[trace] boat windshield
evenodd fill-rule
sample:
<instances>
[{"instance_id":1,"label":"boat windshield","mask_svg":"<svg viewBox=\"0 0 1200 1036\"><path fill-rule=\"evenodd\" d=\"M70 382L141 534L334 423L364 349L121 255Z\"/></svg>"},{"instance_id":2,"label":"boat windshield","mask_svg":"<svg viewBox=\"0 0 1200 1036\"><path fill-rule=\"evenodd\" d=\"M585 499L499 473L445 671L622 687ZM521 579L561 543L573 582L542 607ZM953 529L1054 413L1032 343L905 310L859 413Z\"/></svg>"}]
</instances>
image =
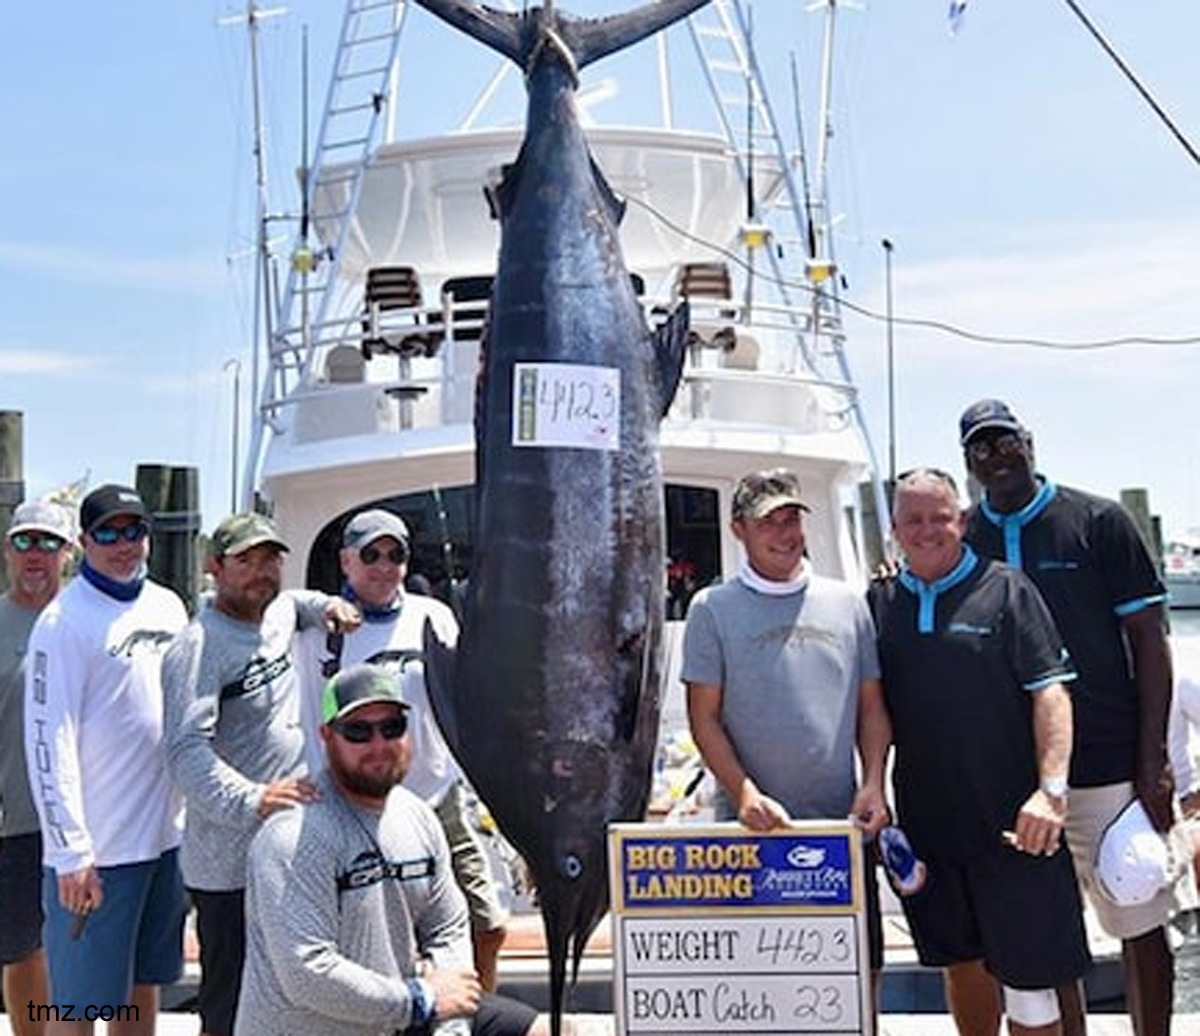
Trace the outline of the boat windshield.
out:
<instances>
[{"instance_id":1,"label":"boat windshield","mask_svg":"<svg viewBox=\"0 0 1200 1036\"><path fill-rule=\"evenodd\" d=\"M470 573L473 548L471 534L474 518L474 486L438 487L385 498L361 505L388 509L402 516L410 531L412 556L409 565L409 582L416 576L427 583L431 593L450 605L461 616L463 592ZM721 525L717 491L708 487L669 483L665 487L667 529L666 618L683 619L693 593L721 576ZM315 538L308 561L307 586L336 594L342 582L337 558L341 529L350 514L340 515L329 522Z\"/></svg>"}]
</instances>

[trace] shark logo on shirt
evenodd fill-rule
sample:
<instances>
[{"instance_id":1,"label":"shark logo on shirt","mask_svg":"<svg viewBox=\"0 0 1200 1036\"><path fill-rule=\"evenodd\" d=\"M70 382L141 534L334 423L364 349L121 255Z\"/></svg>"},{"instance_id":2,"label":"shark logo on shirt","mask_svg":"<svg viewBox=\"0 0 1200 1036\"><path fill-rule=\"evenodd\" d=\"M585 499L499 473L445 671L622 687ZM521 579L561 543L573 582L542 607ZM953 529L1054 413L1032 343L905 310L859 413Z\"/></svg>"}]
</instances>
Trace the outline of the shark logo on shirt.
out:
<instances>
[{"instance_id":1,"label":"shark logo on shirt","mask_svg":"<svg viewBox=\"0 0 1200 1036\"><path fill-rule=\"evenodd\" d=\"M147 643L152 651L159 652L163 647L174 639L175 634L169 631L159 630L134 630L119 644L108 648L108 654L112 657L132 657L135 648L140 644Z\"/></svg>"}]
</instances>

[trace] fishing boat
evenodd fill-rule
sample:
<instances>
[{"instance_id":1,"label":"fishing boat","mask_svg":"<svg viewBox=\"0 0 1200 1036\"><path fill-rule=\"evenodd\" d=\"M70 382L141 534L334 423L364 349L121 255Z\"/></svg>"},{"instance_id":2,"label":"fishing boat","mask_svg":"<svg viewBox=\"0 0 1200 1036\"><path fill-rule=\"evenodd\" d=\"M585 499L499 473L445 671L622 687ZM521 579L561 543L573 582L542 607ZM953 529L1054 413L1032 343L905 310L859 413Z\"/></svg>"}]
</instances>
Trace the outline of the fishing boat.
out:
<instances>
[{"instance_id":1,"label":"fishing boat","mask_svg":"<svg viewBox=\"0 0 1200 1036\"><path fill-rule=\"evenodd\" d=\"M271 511L292 548L286 576L293 584L336 589L336 536L347 515L365 506L386 506L402 514L413 532L413 568L453 605L471 572L475 381L499 239L485 195L519 147L524 100L517 70L498 64L462 121L435 134L406 139L395 133L406 103L429 108L429 89L408 84L401 73L407 49L450 48L455 42L427 13L405 0L349 0L311 163L304 174L304 220L284 274L261 362L244 487L246 502ZM636 49L650 73L639 82L640 114L656 117L648 126L601 121L613 81L584 82L580 95L594 157L627 207L621 233L625 259L649 326L661 321L682 298L691 304L691 332L682 382L660 432L667 509L668 619L679 622L695 589L733 574L738 560L727 522L732 486L747 470L785 465L797 470L813 510L806 520L809 552L818 571L860 580L868 550L878 548L884 504L858 394L847 362L825 188L829 115L820 113L816 161L782 130L775 97L754 52L745 0L715 0L685 22ZM707 125L689 129L677 124L672 97L707 110ZM582 0L571 13L593 16L604 5ZM830 96L829 62L822 67L821 97ZM837 5L824 5L829 41Z\"/></svg>"},{"instance_id":2,"label":"fishing boat","mask_svg":"<svg viewBox=\"0 0 1200 1036\"><path fill-rule=\"evenodd\" d=\"M1169 604L1172 609L1200 609L1200 530L1192 529L1171 539L1165 544L1162 557L1164 579L1169 595Z\"/></svg>"}]
</instances>

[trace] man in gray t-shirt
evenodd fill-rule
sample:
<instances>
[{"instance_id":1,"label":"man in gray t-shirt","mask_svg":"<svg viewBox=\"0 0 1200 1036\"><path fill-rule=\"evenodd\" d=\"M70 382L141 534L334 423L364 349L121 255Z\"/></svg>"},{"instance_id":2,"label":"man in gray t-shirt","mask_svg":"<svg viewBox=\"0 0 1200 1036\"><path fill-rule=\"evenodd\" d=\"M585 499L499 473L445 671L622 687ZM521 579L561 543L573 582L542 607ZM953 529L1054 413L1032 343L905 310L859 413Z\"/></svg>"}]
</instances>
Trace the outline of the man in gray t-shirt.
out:
<instances>
[{"instance_id":1,"label":"man in gray t-shirt","mask_svg":"<svg viewBox=\"0 0 1200 1036\"><path fill-rule=\"evenodd\" d=\"M39 613L58 594L74 537L72 517L67 508L52 502L28 501L17 506L3 546L11 586L0 599L0 904L0 970L3 974L3 995L17 1036L41 1032L15 1008L28 1003L48 1003L46 956L42 945L41 872L42 845L37 814L29 785L24 746L24 705L25 659L30 633Z\"/></svg>"},{"instance_id":2,"label":"man in gray t-shirt","mask_svg":"<svg viewBox=\"0 0 1200 1036\"><path fill-rule=\"evenodd\" d=\"M701 591L691 602L685 628L681 677L687 685L688 714L693 738L719 786L718 820L736 819L751 830L766 831L798 819L852 818L871 839L888 820L883 781L892 728L884 705L873 626L864 598L842 583L817 576L806 559L799 480L791 471L780 469L746 475L735 488L731 529L745 549L746 559L734 581ZM873 967L881 966L882 947L871 872L868 868ZM856 781L855 747L862 771Z\"/></svg>"},{"instance_id":3,"label":"man in gray t-shirt","mask_svg":"<svg viewBox=\"0 0 1200 1036\"><path fill-rule=\"evenodd\" d=\"M252 513L227 517L213 534L208 570L217 585L214 599L176 638L164 656L165 738L170 772L186 798L187 813L179 863L196 908L201 957L200 1010L204 1035L230 1036L244 956L243 892L248 845L266 815L314 800L316 786L306 778L298 680L292 657L292 639L297 629L331 623L349 628L358 622L357 608L345 601L317 593L280 593L284 544L267 518Z\"/></svg>"}]
</instances>

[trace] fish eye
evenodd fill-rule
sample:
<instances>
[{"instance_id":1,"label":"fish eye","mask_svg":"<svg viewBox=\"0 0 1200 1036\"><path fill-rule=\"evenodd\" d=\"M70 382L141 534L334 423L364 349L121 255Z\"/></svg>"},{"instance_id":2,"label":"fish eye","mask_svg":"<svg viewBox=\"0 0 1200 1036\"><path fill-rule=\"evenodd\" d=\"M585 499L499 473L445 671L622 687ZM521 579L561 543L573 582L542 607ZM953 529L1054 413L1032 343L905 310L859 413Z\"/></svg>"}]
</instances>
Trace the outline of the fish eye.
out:
<instances>
[{"instance_id":1,"label":"fish eye","mask_svg":"<svg viewBox=\"0 0 1200 1036\"><path fill-rule=\"evenodd\" d=\"M569 854L562 859L560 866L560 871L563 877L573 880L577 879L582 875L584 868L582 863L578 856L573 854Z\"/></svg>"}]
</instances>

